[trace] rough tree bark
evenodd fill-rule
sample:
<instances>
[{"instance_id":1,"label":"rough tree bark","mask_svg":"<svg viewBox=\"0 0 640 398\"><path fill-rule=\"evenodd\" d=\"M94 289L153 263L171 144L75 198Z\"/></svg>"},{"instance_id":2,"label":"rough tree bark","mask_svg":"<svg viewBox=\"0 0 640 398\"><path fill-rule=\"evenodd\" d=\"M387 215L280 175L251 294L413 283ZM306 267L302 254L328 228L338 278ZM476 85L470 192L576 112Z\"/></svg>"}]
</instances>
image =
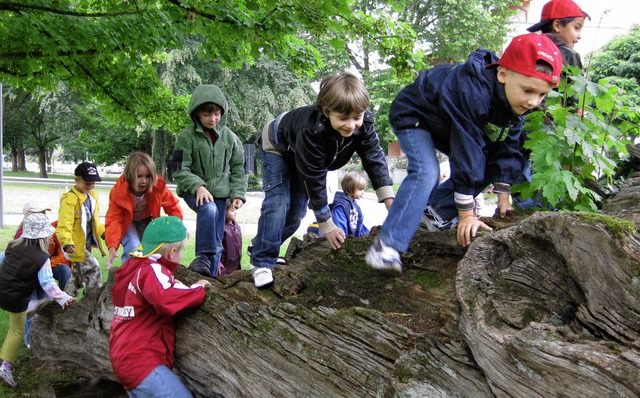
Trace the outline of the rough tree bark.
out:
<instances>
[{"instance_id":1,"label":"rough tree bark","mask_svg":"<svg viewBox=\"0 0 640 398\"><path fill-rule=\"evenodd\" d=\"M341 251L332 251L324 240L291 244L288 264L276 270L276 283L271 289L256 291L247 270L214 280L204 305L178 316L175 371L197 397L634 397L640 396L640 240L632 225L640 227L640 189L630 184L604 209L604 213L623 217L633 222L600 214L558 213L514 214L507 220L486 219L495 229L478 237L466 252L455 244L453 231L434 233L419 230L404 261L407 269L403 277L393 278L375 273L362 261L371 238L350 239ZM35 318L32 333L32 352L39 360L90 381L115 380L108 360L108 336L113 308L110 297L113 273L104 288L92 290L64 313L52 305ZM176 275L186 283L194 282L199 276L182 267Z\"/></svg>"}]
</instances>

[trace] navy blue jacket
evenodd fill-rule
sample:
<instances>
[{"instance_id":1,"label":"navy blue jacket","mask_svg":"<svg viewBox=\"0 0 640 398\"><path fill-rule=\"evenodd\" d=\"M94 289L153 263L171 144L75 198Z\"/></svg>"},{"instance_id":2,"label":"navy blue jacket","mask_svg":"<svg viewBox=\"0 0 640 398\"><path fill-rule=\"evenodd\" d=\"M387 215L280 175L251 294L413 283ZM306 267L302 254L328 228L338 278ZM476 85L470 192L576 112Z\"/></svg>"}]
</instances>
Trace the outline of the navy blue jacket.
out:
<instances>
[{"instance_id":1,"label":"navy blue jacket","mask_svg":"<svg viewBox=\"0 0 640 398\"><path fill-rule=\"evenodd\" d=\"M467 195L474 195L492 181L512 184L522 169L523 161L519 143L522 132L523 118L512 111L505 94L504 85L498 82L496 68L486 68L498 60L497 56L488 50L478 49L470 55L465 63L448 64L437 66L421 73L415 81L403 89L394 100L390 109L390 121L395 131L410 128L418 128L426 130L430 133L437 149L449 156L451 168L451 178L456 192Z\"/></svg>"},{"instance_id":2,"label":"navy blue jacket","mask_svg":"<svg viewBox=\"0 0 640 398\"><path fill-rule=\"evenodd\" d=\"M326 181L327 171L339 169L347 163L356 152L359 156L363 167L370 179L373 189L393 185L384 154L380 146L379 139L374 126L374 115L366 110L362 126L350 137L343 137L332 128L329 118L322 114L315 105L294 109L283 115L277 125L277 132L273 128L273 123L269 130L269 136L271 143L285 158L293 162L304 183L309 196L310 206L314 211L318 222L325 222L331 217L326 190Z\"/></svg>"},{"instance_id":3,"label":"navy blue jacket","mask_svg":"<svg viewBox=\"0 0 640 398\"><path fill-rule=\"evenodd\" d=\"M343 192L339 191L334 195L334 200L330 207L332 211L332 218L334 223L348 236L360 237L368 234L369 230L363 223L363 215L361 210L355 201L351 199Z\"/></svg>"}]
</instances>

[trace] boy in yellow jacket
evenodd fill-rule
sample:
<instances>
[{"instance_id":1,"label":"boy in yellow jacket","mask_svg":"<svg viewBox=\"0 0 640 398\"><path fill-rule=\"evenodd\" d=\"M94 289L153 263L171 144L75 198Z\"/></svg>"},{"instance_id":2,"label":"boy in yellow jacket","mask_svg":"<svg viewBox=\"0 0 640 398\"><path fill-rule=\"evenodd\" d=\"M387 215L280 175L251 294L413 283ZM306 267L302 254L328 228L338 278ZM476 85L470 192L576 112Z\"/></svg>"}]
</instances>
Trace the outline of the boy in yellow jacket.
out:
<instances>
[{"instance_id":1,"label":"boy in yellow jacket","mask_svg":"<svg viewBox=\"0 0 640 398\"><path fill-rule=\"evenodd\" d=\"M77 296L78 290L83 287L102 287L102 277L99 263L90 251L97 246L104 258L105 254L100 238L104 236L105 226L100 221L99 216L98 194L93 190L95 183L101 181L97 168L93 163L83 162L75 168L75 186L69 191L63 194L61 198L56 233L65 254L73 264L72 275L65 288L65 292L73 296Z\"/></svg>"}]
</instances>

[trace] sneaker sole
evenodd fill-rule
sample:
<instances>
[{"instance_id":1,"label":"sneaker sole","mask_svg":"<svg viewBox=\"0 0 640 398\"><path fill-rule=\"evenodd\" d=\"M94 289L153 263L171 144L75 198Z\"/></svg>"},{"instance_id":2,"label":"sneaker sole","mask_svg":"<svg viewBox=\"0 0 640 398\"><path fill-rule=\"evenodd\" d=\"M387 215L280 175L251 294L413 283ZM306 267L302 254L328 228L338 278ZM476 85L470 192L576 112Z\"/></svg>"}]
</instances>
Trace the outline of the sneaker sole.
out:
<instances>
[{"instance_id":1,"label":"sneaker sole","mask_svg":"<svg viewBox=\"0 0 640 398\"><path fill-rule=\"evenodd\" d=\"M257 288L265 288L270 286L273 285L274 282L273 271L271 271L270 276L271 276L271 280L264 283L262 283L258 284L255 278L255 275L253 275L252 276L254 280L254 286ZM253 274L253 269L254 269L253 265L251 266L252 270L252 274Z\"/></svg>"},{"instance_id":2,"label":"sneaker sole","mask_svg":"<svg viewBox=\"0 0 640 398\"><path fill-rule=\"evenodd\" d=\"M401 276L403 273L403 269L401 265L395 264L391 266L387 266L383 264L380 265L376 262L372 261L371 257L368 252L365 258L366 262L371 268L380 273L391 276Z\"/></svg>"},{"instance_id":3,"label":"sneaker sole","mask_svg":"<svg viewBox=\"0 0 640 398\"><path fill-rule=\"evenodd\" d=\"M274 282L273 280L269 282L264 284L258 285L254 282L254 286L259 289L267 288L272 286Z\"/></svg>"}]
</instances>

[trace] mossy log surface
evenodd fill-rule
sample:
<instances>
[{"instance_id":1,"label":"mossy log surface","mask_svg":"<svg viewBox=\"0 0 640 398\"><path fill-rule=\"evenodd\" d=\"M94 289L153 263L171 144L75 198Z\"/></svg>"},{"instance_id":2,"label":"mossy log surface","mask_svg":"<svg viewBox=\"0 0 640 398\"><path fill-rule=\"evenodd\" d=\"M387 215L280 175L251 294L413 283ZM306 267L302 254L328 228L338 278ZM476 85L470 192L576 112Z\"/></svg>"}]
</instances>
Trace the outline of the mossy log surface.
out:
<instances>
[{"instance_id":1,"label":"mossy log surface","mask_svg":"<svg viewBox=\"0 0 640 398\"><path fill-rule=\"evenodd\" d=\"M176 318L176 372L196 397L640 397L640 239L637 232L640 209L640 201L631 202L624 209L612 206L596 217L564 212L512 213L505 219L485 218L494 231L482 233L466 251L455 243L454 231L434 233L419 230L403 260L407 271L397 279L374 272L362 260L372 237L349 239L342 250L332 251L325 240L291 243L287 264L276 269L276 283L270 289L256 290L247 270L213 280L204 305L182 313ZM108 338L113 309L110 294L114 273L103 288L88 291L82 299L63 312L52 304L34 318L31 349L36 358L90 383L114 379L108 356ZM186 283L195 282L200 276L181 266L176 277Z\"/></svg>"}]
</instances>

